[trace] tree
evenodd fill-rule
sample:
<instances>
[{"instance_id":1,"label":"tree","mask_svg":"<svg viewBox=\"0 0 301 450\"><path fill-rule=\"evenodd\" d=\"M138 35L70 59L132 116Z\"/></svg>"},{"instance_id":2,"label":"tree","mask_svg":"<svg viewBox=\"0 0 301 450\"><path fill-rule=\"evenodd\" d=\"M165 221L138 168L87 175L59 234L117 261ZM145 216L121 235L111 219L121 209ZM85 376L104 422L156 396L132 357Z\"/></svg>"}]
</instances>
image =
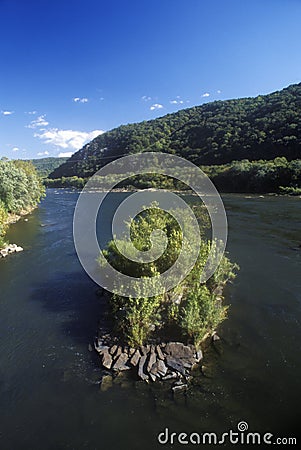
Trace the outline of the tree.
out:
<instances>
[{"instance_id":1,"label":"tree","mask_svg":"<svg viewBox=\"0 0 301 450\"><path fill-rule=\"evenodd\" d=\"M235 272L238 266L230 262L228 258L224 255L218 270L209 281L201 285L199 280L210 250L214 243L205 240L205 233L208 222L208 218L201 207L196 212L202 231L202 236L197 261L188 276L169 291L150 298L143 295L143 289L136 292L136 296L127 298L116 294L110 295L110 303L116 331L123 340L130 345L135 347L155 339L158 333L166 339L170 338L171 328L178 338L191 341L198 347L206 334L214 330L226 317L227 308L222 304L222 295L220 291L227 282L235 277ZM188 249L190 244L195 245L192 238L193 228L190 223L190 217L183 211L179 211L184 217L185 229L181 230L172 215L159 210L154 203L150 208L146 209L132 221L125 224L128 228L131 236L132 244L124 239L109 242L104 254L109 263L120 272L143 280L143 286L148 287L157 281L154 277L164 272L176 262L183 244L183 231ZM161 229L169 241L162 256L149 263L138 263L131 260L133 250L132 243L140 251L150 250L150 235L156 229ZM127 259L123 254L129 255Z\"/></svg>"}]
</instances>

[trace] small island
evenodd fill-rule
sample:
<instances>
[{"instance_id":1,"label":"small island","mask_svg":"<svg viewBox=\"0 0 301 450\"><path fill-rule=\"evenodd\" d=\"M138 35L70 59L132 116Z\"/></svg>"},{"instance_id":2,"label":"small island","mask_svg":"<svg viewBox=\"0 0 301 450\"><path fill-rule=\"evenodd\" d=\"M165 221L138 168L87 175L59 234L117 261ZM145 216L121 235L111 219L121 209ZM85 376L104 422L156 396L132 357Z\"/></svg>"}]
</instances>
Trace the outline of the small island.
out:
<instances>
[{"instance_id":1,"label":"small island","mask_svg":"<svg viewBox=\"0 0 301 450\"><path fill-rule=\"evenodd\" d=\"M106 298L108 307L107 321L100 326L98 336L94 344L95 349L100 356L102 366L105 370L101 386L103 391L112 385L114 379L127 371L132 374L134 379L147 382L168 381L173 391L185 389L192 378L195 370L202 371L203 352L209 341L215 343L219 340L216 329L226 319L228 308L224 303L223 291L226 284L235 278L238 266L230 261L228 257L224 255L218 268L211 278L204 283L200 283L200 277L210 250L216 244L205 237L209 227L208 212L201 206L193 205L194 214L197 218L202 237L197 260L193 268L186 278L169 291L152 297L139 295L128 298L99 289L99 295ZM124 257L119 250L127 248L127 255L131 250L128 242L124 239L110 241L104 251L105 257L114 268L123 273L144 280L146 285L154 282L154 276L165 272L177 259L182 243L182 231L173 216L157 208L155 204L142 211L131 223L125 223L130 229L131 241L140 252L150 250L151 246L150 235L156 229L162 230L169 240L165 252L157 259L149 263L141 264ZM192 232L187 217L185 234L189 236Z\"/></svg>"}]
</instances>

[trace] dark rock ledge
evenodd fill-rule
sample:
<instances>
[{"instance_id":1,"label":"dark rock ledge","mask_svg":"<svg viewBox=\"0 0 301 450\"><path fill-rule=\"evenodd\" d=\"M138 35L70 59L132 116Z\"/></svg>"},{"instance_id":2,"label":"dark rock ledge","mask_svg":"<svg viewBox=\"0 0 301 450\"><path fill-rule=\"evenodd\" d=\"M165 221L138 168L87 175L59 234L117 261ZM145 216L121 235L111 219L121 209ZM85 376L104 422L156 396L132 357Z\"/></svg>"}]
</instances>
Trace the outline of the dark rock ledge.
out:
<instances>
[{"instance_id":1,"label":"dark rock ledge","mask_svg":"<svg viewBox=\"0 0 301 450\"><path fill-rule=\"evenodd\" d=\"M105 371L101 384L101 390L105 391L111 387L116 379L127 379L122 375L126 373L131 374L131 378L138 380L142 380L148 383L163 382L168 381L170 382L173 393L182 392L186 390L189 382L192 377L192 371L197 369L202 372L202 368L203 354L202 350L197 350L192 344L186 345L180 342L172 342L146 345L138 348L134 348L119 345L112 340L110 334L107 334L95 340L94 347L100 358L102 366ZM215 332L209 339L214 344L219 338Z\"/></svg>"}]
</instances>

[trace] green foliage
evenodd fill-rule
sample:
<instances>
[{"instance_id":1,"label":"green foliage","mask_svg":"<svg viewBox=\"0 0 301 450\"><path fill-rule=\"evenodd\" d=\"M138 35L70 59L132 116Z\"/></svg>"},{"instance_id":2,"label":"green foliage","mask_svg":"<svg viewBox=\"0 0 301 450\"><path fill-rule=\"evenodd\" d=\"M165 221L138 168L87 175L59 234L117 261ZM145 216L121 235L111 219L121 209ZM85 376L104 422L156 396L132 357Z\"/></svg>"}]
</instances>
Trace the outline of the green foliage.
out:
<instances>
[{"instance_id":1,"label":"green foliage","mask_svg":"<svg viewBox=\"0 0 301 450\"><path fill-rule=\"evenodd\" d=\"M279 188L280 193L284 195L301 196L301 187L286 187L280 186L280 190Z\"/></svg>"},{"instance_id":2,"label":"green foliage","mask_svg":"<svg viewBox=\"0 0 301 450\"><path fill-rule=\"evenodd\" d=\"M7 222L6 224L8 214L7 213L4 203L0 200L0 248L4 246L5 244L4 236L7 229Z\"/></svg>"},{"instance_id":3,"label":"green foliage","mask_svg":"<svg viewBox=\"0 0 301 450\"><path fill-rule=\"evenodd\" d=\"M83 178L75 176L71 177L64 177L56 179L45 179L44 182L45 186L49 188L71 188L82 189L84 186L87 180Z\"/></svg>"},{"instance_id":4,"label":"green foliage","mask_svg":"<svg viewBox=\"0 0 301 450\"><path fill-rule=\"evenodd\" d=\"M33 159L28 161L33 164L37 171L39 175L43 178L45 178L52 172L57 168L68 160L68 158L64 157L46 157L48 158Z\"/></svg>"},{"instance_id":5,"label":"green foliage","mask_svg":"<svg viewBox=\"0 0 301 450\"><path fill-rule=\"evenodd\" d=\"M228 306L223 306L221 298L217 297L210 291L206 285L202 285L198 282L193 285L189 285L189 289L187 289L184 304L180 312L180 326L184 335L186 335L193 341L195 346L198 348L207 333L213 331L226 317Z\"/></svg>"},{"instance_id":6,"label":"green foliage","mask_svg":"<svg viewBox=\"0 0 301 450\"><path fill-rule=\"evenodd\" d=\"M221 291L226 282L234 278L238 266L230 262L228 258L224 256L218 269L208 282L201 285L199 280L210 250L216 244L205 240L204 235L208 225L208 215L203 208L195 208L195 213L203 231L197 260L194 267L186 278L169 291L151 298L145 296L141 287L137 293L137 298L126 298L115 294L111 296L110 300L116 331L128 344L135 347L155 338L158 332L168 340L171 332L176 333L178 339L186 339L198 346L206 334L213 331L226 317L227 308L222 304L222 295ZM131 244L124 239L109 242L104 253L107 260L119 271L128 275L144 280L143 289L159 281L154 277L170 268L178 258L181 248L184 243L183 236L184 234L186 248L190 251L189 245L195 245L192 236L194 231L186 212L180 211L185 225L183 233L172 215L158 209L155 203L150 208L146 209L132 221L125 224L130 230ZM134 251L132 245L141 251L151 251L150 235L156 229L162 230L166 236L168 241L164 254L150 263L138 263L131 260ZM125 252L130 258L124 257ZM177 215L177 209L172 211ZM188 262L184 260L183 267Z\"/></svg>"},{"instance_id":7,"label":"green foliage","mask_svg":"<svg viewBox=\"0 0 301 450\"><path fill-rule=\"evenodd\" d=\"M18 160L16 161L12 161L5 159L1 159L0 162L0 247L4 246L4 237L7 225L7 217L9 213L15 214L24 213L37 205L44 193L44 188L34 166L30 162Z\"/></svg>"},{"instance_id":8,"label":"green foliage","mask_svg":"<svg viewBox=\"0 0 301 450\"><path fill-rule=\"evenodd\" d=\"M132 297L126 298L115 295L111 299L112 309L114 312L116 332L123 337L123 338L130 346L134 347L142 345L147 340L155 326L160 324L159 306L160 308L161 297L157 296L149 298L142 295L136 298Z\"/></svg>"},{"instance_id":9,"label":"green foliage","mask_svg":"<svg viewBox=\"0 0 301 450\"><path fill-rule=\"evenodd\" d=\"M272 192L284 194L300 195L301 183L301 159L289 161L284 157L278 157L273 160L265 161L266 160L252 161L246 159L239 161L234 161L228 164L223 165L201 166L201 168L209 177L220 192L238 192L261 193ZM143 174L128 178L119 184L117 176L111 175L106 177L106 182L118 183L116 187L123 189L144 189L153 188L175 190L186 190L190 188L175 178L171 178L163 175ZM75 177L62 178L60 179L46 179L45 183L47 187L73 187L81 189L85 184L87 179ZM103 181L99 176L99 181L94 183L95 188L99 187L101 189ZM180 176L183 169L174 167L174 174ZM189 173L185 175L189 178Z\"/></svg>"},{"instance_id":10,"label":"green foliage","mask_svg":"<svg viewBox=\"0 0 301 450\"><path fill-rule=\"evenodd\" d=\"M301 187L301 160L288 161L285 157L278 157L273 160L267 161L261 160L252 162L248 160L236 161L226 165L201 167L212 180L218 189L223 192L251 192L255 193L274 192L284 193L280 187Z\"/></svg>"},{"instance_id":11,"label":"green foliage","mask_svg":"<svg viewBox=\"0 0 301 450\"><path fill-rule=\"evenodd\" d=\"M279 156L284 156L289 160L300 158L301 128L301 83L268 95L248 98L212 102L196 107L181 110L175 113L166 115L157 119L134 124L124 125L100 135L76 153L64 164L58 168L49 177L53 179L72 176L89 177L105 164L121 156L146 151L161 151L179 155L199 165L206 165L227 164L234 160L241 160L248 159L252 161L262 159L271 160Z\"/></svg>"}]
</instances>

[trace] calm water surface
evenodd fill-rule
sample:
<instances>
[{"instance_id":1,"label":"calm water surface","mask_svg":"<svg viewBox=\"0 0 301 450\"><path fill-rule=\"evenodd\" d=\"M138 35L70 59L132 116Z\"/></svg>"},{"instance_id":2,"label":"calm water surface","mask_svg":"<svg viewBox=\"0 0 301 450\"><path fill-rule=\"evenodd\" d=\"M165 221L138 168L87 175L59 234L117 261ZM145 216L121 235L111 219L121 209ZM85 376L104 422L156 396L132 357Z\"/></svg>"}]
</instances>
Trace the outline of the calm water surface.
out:
<instances>
[{"instance_id":1,"label":"calm water surface","mask_svg":"<svg viewBox=\"0 0 301 450\"><path fill-rule=\"evenodd\" d=\"M301 345L301 249L297 249L301 242L301 202L299 198L269 197L261 198L225 194L224 199L229 221L229 237L228 250L232 260L238 262L241 268L238 276L227 292L227 301L231 306L228 319L219 330L223 343L223 354L214 356L208 365L208 377L189 395L174 399L143 384L127 388L116 386L106 392L100 392L99 385L100 371L98 361L94 354L88 351L88 343L92 342L102 310L101 302L95 294L96 286L83 271L77 260L72 240L72 216L78 193L65 190L49 190L39 209L28 217L28 222L21 221L10 228L9 240L23 246L25 251L0 261L0 450L52 450L69 449L126 450L159 448L156 435L166 427L175 432L227 431L242 420L247 421L251 431L270 432L278 436L297 436L299 428L301 381L300 349ZM109 217L115 206L126 194L114 193L102 212Z\"/></svg>"}]
</instances>

